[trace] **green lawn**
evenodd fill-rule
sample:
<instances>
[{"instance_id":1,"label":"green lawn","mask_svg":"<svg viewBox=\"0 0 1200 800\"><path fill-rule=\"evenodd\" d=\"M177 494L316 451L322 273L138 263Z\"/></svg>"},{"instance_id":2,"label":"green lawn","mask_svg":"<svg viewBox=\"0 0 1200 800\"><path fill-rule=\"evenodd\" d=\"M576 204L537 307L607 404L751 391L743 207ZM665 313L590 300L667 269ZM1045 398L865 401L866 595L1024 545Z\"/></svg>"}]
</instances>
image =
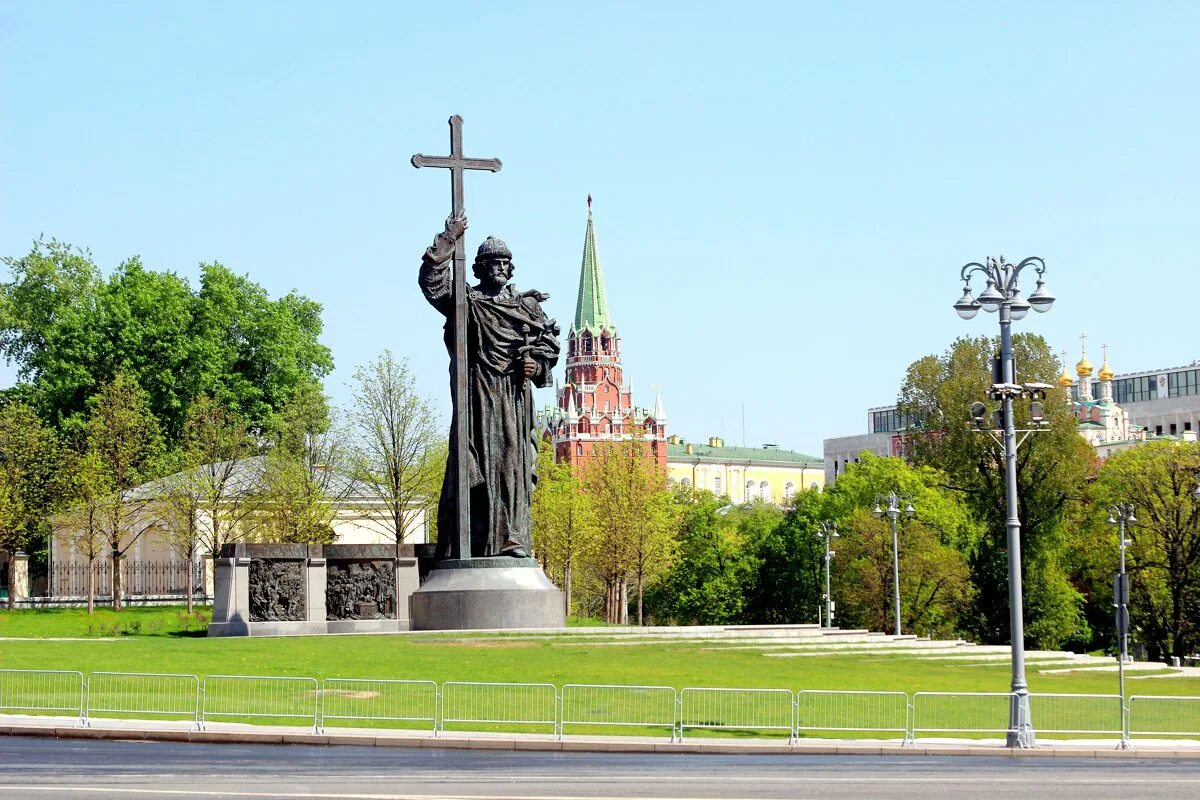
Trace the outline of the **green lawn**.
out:
<instances>
[{"instance_id":1,"label":"green lawn","mask_svg":"<svg viewBox=\"0 0 1200 800\"><path fill-rule=\"evenodd\" d=\"M85 612L74 610L0 612L0 637L98 637L76 641L0 640L0 668L169 673L412 679L455 681L629 684L695 687L823 689L893 691L1006 692L1011 677L1007 663L972 663L894 655L843 654L789 658L767 658L761 652L698 642L627 645L581 643L567 636L532 641L510 636L476 637L466 641L454 635L412 637L371 635L280 638L204 638L199 620L186 618L181 608L128 609L119 617L100 610L90 622ZM1029 668L1030 689L1037 693L1114 694L1117 690L1116 672L1077 672L1066 675L1047 675L1034 663ZM1129 677L1129 694L1200 695L1200 679Z\"/></svg>"}]
</instances>

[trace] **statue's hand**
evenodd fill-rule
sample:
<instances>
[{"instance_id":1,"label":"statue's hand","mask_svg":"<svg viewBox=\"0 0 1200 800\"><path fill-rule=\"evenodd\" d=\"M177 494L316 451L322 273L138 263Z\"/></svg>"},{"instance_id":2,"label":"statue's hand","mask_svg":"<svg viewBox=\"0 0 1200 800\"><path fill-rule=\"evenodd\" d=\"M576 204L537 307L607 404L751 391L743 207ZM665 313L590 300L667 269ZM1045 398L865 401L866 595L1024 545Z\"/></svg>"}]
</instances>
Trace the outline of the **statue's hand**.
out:
<instances>
[{"instance_id":1,"label":"statue's hand","mask_svg":"<svg viewBox=\"0 0 1200 800\"><path fill-rule=\"evenodd\" d=\"M532 359L526 357L521 359L522 365L522 371L525 378L530 379L535 375L537 367L536 362Z\"/></svg>"},{"instance_id":2,"label":"statue's hand","mask_svg":"<svg viewBox=\"0 0 1200 800\"><path fill-rule=\"evenodd\" d=\"M463 215L456 216L452 215L446 218L444 234L452 243L461 238L468 226L467 218Z\"/></svg>"},{"instance_id":3,"label":"statue's hand","mask_svg":"<svg viewBox=\"0 0 1200 800\"><path fill-rule=\"evenodd\" d=\"M441 264L453 255L455 242L461 238L466 229L468 224L465 216L451 216L446 218L444 231L436 235L432 245L427 252L426 259L432 263Z\"/></svg>"}]
</instances>

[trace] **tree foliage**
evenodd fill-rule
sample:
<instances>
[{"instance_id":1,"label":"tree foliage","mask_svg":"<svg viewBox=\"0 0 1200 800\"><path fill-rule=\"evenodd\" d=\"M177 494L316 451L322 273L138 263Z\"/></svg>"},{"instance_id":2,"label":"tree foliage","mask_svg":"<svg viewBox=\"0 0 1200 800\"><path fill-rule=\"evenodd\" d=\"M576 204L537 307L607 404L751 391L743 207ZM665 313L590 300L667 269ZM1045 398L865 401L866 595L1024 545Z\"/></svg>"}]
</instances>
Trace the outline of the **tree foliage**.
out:
<instances>
[{"instance_id":1,"label":"tree foliage","mask_svg":"<svg viewBox=\"0 0 1200 800\"><path fill-rule=\"evenodd\" d=\"M1126 536L1133 541L1127 552L1131 586L1130 618L1154 660L1169 654L1181 657L1192 653L1200 646L1200 502L1194 495L1200 475L1200 444L1186 442L1156 441L1114 454L1104 463L1092 492L1095 508L1094 523L1097 529L1104 524L1108 506L1116 502L1134 502L1138 523L1126 528ZM1117 564L1116 536L1109 529L1104 553L1111 573Z\"/></svg>"},{"instance_id":2,"label":"tree foliage","mask_svg":"<svg viewBox=\"0 0 1200 800\"><path fill-rule=\"evenodd\" d=\"M977 589L969 628L982 642L1006 643L1009 635L1007 545L1003 448L987 434L972 431L968 425L968 408L972 401L985 400L991 381L990 360L999 347L996 338L960 338L942 356L927 356L911 364L899 400L899 410L918 422L905 438L906 454L915 464L933 466L946 475L946 486L962 494L974 517L983 523L983 536L969 554L972 580ZM1026 636L1036 647L1052 647L1088 635L1081 611L1082 598L1067 579L1064 567L1067 521L1071 505L1082 497L1084 483L1094 462L1091 449L1078 434L1065 394L1054 390L1044 403L1048 427L1028 437L1018 450L1018 512L1022 525L1022 563L1025 590ZM1053 383L1060 367L1041 336L1018 333L1013 339L1018 382ZM1016 427L1029 429L1028 403L1015 402Z\"/></svg>"},{"instance_id":3,"label":"tree foliage","mask_svg":"<svg viewBox=\"0 0 1200 800\"><path fill-rule=\"evenodd\" d=\"M587 494L583 492L579 478L568 463L556 463L550 442L543 439L539 444L537 467L537 481L532 498L533 542L534 554L550 578L563 588L565 611L570 615L574 610L574 580L577 567L583 559L590 557L598 544L597 537L599 528Z\"/></svg>"},{"instance_id":4,"label":"tree foliage","mask_svg":"<svg viewBox=\"0 0 1200 800\"><path fill-rule=\"evenodd\" d=\"M273 416L302 383L314 385L333 368L329 350L318 341L321 330L320 305L294 293L272 301L261 286L217 263L202 265L198 291L178 274L147 269L138 258L127 259L105 279L89 254L54 240L38 240L24 258L4 258L12 279L0 285L0 354L16 365L23 384L4 391L32 403L45 421L62 430L79 430L87 418L88 399L122 373L142 387L150 410L170 443L181 435L188 408L197 395L206 393L248 420L259 431L268 428Z\"/></svg>"},{"instance_id":5,"label":"tree foliage","mask_svg":"<svg viewBox=\"0 0 1200 800\"><path fill-rule=\"evenodd\" d=\"M444 436L432 407L417 392L414 378L403 360L397 361L390 351L386 351L373 362L355 371L353 379L353 405L350 412L352 474L362 487L378 497L386 507L389 516L383 531L399 545L423 513L428 513L436 496L434 489L444 469L444 460L436 460L442 454L438 446Z\"/></svg>"},{"instance_id":6,"label":"tree foliage","mask_svg":"<svg viewBox=\"0 0 1200 800\"><path fill-rule=\"evenodd\" d=\"M638 624L643 622L644 590L647 583L669 566L675 555L676 522L664 471L650 454L645 442L637 438L603 443L595 448L590 459L582 468L581 478L584 490L588 493L599 530L600 543L589 555L589 566L605 588L605 620L624 624L627 620L628 582L633 580L637 594Z\"/></svg>"}]
</instances>

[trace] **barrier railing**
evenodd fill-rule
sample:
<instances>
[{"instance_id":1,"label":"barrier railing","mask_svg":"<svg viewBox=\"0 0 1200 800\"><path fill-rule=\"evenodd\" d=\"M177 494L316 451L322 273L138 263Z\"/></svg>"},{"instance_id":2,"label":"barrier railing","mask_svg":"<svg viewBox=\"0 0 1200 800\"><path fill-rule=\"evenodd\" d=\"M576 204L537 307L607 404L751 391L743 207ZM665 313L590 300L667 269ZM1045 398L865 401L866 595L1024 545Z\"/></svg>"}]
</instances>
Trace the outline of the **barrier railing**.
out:
<instances>
[{"instance_id":1,"label":"barrier railing","mask_svg":"<svg viewBox=\"0 0 1200 800\"><path fill-rule=\"evenodd\" d=\"M280 677L209 675L204 678L200 722L200 727L215 717L230 717L240 719L266 718L277 719L300 719L310 722L314 731L320 730L320 696L316 679L304 677Z\"/></svg>"},{"instance_id":2,"label":"barrier railing","mask_svg":"<svg viewBox=\"0 0 1200 800\"><path fill-rule=\"evenodd\" d=\"M919 733L952 735L975 734L1006 736L1009 730L1010 708L1015 696L1010 693L972 693L916 692L912 699L912 720L910 726L910 735L915 741Z\"/></svg>"},{"instance_id":3,"label":"barrier railing","mask_svg":"<svg viewBox=\"0 0 1200 800\"><path fill-rule=\"evenodd\" d=\"M1129 699L1129 709L1128 732L1130 737L1170 738L1183 737L1200 739L1200 697L1131 695Z\"/></svg>"},{"instance_id":4,"label":"barrier railing","mask_svg":"<svg viewBox=\"0 0 1200 800\"><path fill-rule=\"evenodd\" d=\"M72 716L82 725L97 717L159 717L203 728L207 721L301 720L318 732L330 721L357 721L392 727L445 731L447 725L466 726L467 730L543 731L561 738L569 726L577 732L598 727L644 730L668 729L673 741L682 740L684 730L738 730L754 735L786 731L793 743L801 732L903 736L906 744L921 736L941 735L951 739L1007 735L1013 694L999 693L918 692L910 696L902 692L708 688L581 684L537 684L371 679L284 677L135 673L0 669L0 714ZM1200 696L1129 696L1123 709L1120 695L1030 694L1031 715L1036 733L1118 738L1125 747L1131 738L1200 738Z\"/></svg>"},{"instance_id":5,"label":"barrier railing","mask_svg":"<svg viewBox=\"0 0 1200 800\"><path fill-rule=\"evenodd\" d=\"M1058 694L1036 694L1030 693L1030 714L1037 734L1066 734L1124 737L1122 698L1118 695Z\"/></svg>"},{"instance_id":6,"label":"barrier railing","mask_svg":"<svg viewBox=\"0 0 1200 800\"><path fill-rule=\"evenodd\" d=\"M148 715L187 719L198 729L201 725L200 681L195 675L173 674L97 672L87 675L84 721L99 716L119 716L123 714Z\"/></svg>"},{"instance_id":7,"label":"barrier railing","mask_svg":"<svg viewBox=\"0 0 1200 800\"><path fill-rule=\"evenodd\" d=\"M50 671L0 669L0 710L4 711L61 716L68 715L77 717L77 725L85 722L85 680L83 674L77 671Z\"/></svg>"},{"instance_id":8,"label":"barrier railing","mask_svg":"<svg viewBox=\"0 0 1200 800\"><path fill-rule=\"evenodd\" d=\"M444 682L442 686L438 731L444 731L446 724L478 724L498 726L517 726L525 728L538 728L549 727L551 735L556 732L558 696L556 687L550 684L494 683L470 682Z\"/></svg>"},{"instance_id":9,"label":"barrier railing","mask_svg":"<svg viewBox=\"0 0 1200 800\"><path fill-rule=\"evenodd\" d=\"M769 731L786 731L790 741L795 739L795 722L794 717L795 699L793 693L786 689L735 689L713 688L683 688L679 694L679 738L682 742L685 729Z\"/></svg>"},{"instance_id":10,"label":"barrier railing","mask_svg":"<svg viewBox=\"0 0 1200 800\"><path fill-rule=\"evenodd\" d=\"M909 696L903 692L883 692L839 690L799 690L797 694L797 734L803 731L834 733L848 733L869 734L874 738L880 735L901 736L906 742L911 741Z\"/></svg>"},{"instance_id":11,"label":"barrier railing","mask_svg":"<svg viewBox=\"0 0 1200 800\"><path fill-rule=\"evenodd\" d=\"M670 731L672 742L677 740L676 721L677 692L673 687L582 684L566 684L561 689L561 713L558 729L559 738L564 735L566 725L599 726L654 729L665 727Z\"/></svg>"},{"instance_id":12,"label":"barrier railing","mask_svg":"<svg viewBox=\"0 0 1200 800\"><path fill-rule=\"evenodd\" d=\"M393 723L422 723L433 732L437 732L439 687L434 681L416 680L389 680L328 678L323 680L321 688L321 728L327 727L329 720L363 721Z\"/></svg>"}]
</instances>

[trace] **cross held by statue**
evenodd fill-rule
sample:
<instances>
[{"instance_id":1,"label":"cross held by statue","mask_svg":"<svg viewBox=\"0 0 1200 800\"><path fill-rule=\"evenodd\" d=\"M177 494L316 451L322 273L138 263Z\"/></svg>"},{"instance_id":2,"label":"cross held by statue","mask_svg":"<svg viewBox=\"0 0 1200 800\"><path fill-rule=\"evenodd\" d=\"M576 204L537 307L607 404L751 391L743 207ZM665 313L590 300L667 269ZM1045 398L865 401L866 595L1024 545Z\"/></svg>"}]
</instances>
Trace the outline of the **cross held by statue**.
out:
<instances>
[{"instance_id":1,"label":"cross held by statue","mask_svg":"<svg viewBox=\"0 0 1200 800\"><path fill-rule=\"evenodd\" d=\"M469 482L468 474L469 454L469 398L467 351L467 292L464 242L461 236L455 243L453 259L454 313L454 408L457 472L455 477L457 490L458 552L460 558L471 558ZM463 155L462 134L462 119L458 114L449 118L451 144L449 156L430 156L418 154L412 156L411 163L415 168L430 167L449 169L451 175L452 217L461 218L465 215L463 183L464 170L482 170L497 172L503 167L499 159L468 158Z\"/></svg>"}]
</instances>

